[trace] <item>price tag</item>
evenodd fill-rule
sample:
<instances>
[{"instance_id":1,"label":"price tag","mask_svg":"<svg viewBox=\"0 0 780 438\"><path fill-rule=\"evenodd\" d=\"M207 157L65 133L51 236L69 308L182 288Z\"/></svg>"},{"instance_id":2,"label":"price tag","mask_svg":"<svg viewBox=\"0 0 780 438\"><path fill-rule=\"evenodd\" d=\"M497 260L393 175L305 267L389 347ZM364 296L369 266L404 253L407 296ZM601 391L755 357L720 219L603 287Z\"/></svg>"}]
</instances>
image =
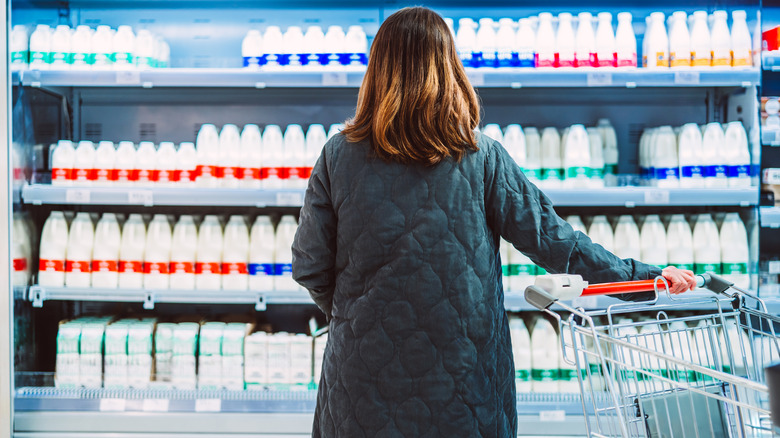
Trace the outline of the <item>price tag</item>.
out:
<instances>
[{"instance_id":1,"label":"price tag","mask_svg":"<svg viewBox=\"0 0 780 438\"><path fill-rule=\"evenodd\" d=\"M168 399L144 399L142 406L142 411L147 412L168 412L170 403Z\"/></svg>"},{"instance_id":2,"label":"price tag","mask_svg":"<svg viewBox=\"0 0 780 438\"><path fill-rule=\"evenodd\" d=\"M195 405L195 412L221 412L221 399L197 399Z\"/></svg>"},{"instance_id":3,"label":"price tag","mask_svg":"<svg viewBox=\"0 0 780 438\"><path fill-rule=\"evenodd\" d=\"M90 203L91 191L87 189L67 189L66 192L66 203L72 203L77 204Z\"/></svg>"},{"instance_id":4,"label":"price tag","mask_svg":"<svg viewBox=\"0 0 780 438\"><path fill-rule=\"evenodd\" d=\"M346 72L327 72L323 73L322 80L322 86L348 86L347 76Z\"/></svg>"},{"instance_id":5,"label":"price tag","mask_svg":"<svg viewBox=\"0 0 780 438\"><path fill-rule=\"evenodd\" d=\"M133 190L128 192L128 203L136 205L153 206L153 192L150 190Z\"/></svg>"},{"instance_id":6,"label":"price tag","mask_svg":"<svg viewBox=\"0 0 780 438\"><path fill-rule=\"evenodd\" d=\"M484 73L477 71L467 71L467 76L472 86L475 87L484 86L485 84Z\"/></svg>"},{"instance_id":7,"label":"price tag","mask_svg":"<svg viewBox=\"0 0 780 438\"><path fill-rule=\"evenodd\" d=\"M587 74L587 87L594 87L611 86L613 82L612 81L612 74L607 72L592 72Z\"/></svg>"},{"instance_id":8,"label":"price tag","mask_svg":"<svg viewBox=\"0 0 780 438\"><path fill-rule=\"evenodd\" d=\"M780 274L780 261L774 260L776 261L769 261L768 264L768 273L771 274Z\"/></svg>"},{"instance_id":9,"label":"price tag","mask_svg":"<svg viewBox=\"0 0 780 438\"><path fill-rule=\"evenodd\" d=\"M279 192L276 196L276 206L289 206L298 207L303 205L303 193L295 192Z\"/></svg>"},{"instance_id":10,"label":"price tag","mask_svg":"<svg viewBox=\"0 0 780 438\"><path fill-rule=\"evenodd\" d=\"M126 407L126 399L101 399L100 401L99 410L102 412L124 412Z\"/></svg>"},{"instance_id":11,"label":"price tag","mask_svg":"<svg viewBox=\"0 0 780 438\"><path fill-rule=\"evenodd\" d=\"M680 85L698 85L700 82L700 73L696 71L681 71L679 72L675 72L674 77L674 83Z\"/></svg>"},{"instance_id":12,"label":"price tag","mask_svg":"<svg viewBox=\"0 0 780 438\"><path fill-rule=\"evenodd\" d=\"M141 83L140 72L128 70L129 71L120 71L116 72L116 85L138 85Z\"/></svg>"},{"instance_id":13,"label":"price tag","mask_svg":"<svg viewBox=\"0 0 780 438\"><path fill-rule=\"evenodd\" d=\"M667 190L654 190L646 190L644 194L644 203L647 205L668 205L670 202L670 192Z\"/></svg>"},{"instance_id":14,"label":"price tag","mask_svg":"<svg viewBox=\"0 0 780 438\"><path fill-rule=\"evenodd\" d=\"M566 420L566 415L565 411L561 410L553 410L549 411L539 411L539 418L541 422L562 422Z\"/></svg>"}]
</instances>

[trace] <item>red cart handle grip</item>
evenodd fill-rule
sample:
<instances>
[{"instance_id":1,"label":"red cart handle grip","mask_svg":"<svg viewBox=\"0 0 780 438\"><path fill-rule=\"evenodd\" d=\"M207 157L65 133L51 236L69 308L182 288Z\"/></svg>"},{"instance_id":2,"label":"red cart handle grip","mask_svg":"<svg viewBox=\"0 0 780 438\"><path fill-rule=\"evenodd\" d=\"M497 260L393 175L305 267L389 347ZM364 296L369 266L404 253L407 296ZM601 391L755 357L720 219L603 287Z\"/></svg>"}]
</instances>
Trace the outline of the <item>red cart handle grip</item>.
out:
<instances>
[{"instance_id":1,"label":"red cart handle grip","mask_svg":"<svg viewBox=\"0 0 780 438\"><path fill-rule=\"evenodd\" d=\"M632 293L653 292L655 289L655 280L642 280L640 281L636 281L618 282L598 284L593 284L584 289L580 296L589 296L606 295ZM663 282L658 285L663 287Z\"/></svg>"}]
</instances>

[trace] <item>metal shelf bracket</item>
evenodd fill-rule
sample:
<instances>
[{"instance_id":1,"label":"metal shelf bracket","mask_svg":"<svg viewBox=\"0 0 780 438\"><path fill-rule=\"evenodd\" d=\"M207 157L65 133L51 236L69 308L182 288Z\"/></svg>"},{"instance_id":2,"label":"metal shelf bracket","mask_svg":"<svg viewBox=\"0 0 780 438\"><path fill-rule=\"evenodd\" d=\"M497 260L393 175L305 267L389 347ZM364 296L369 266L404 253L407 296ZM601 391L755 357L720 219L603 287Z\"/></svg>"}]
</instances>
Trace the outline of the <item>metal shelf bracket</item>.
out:
<instances>
[{"instance_id":1,"label":"metal shelf bracket","mask_svg":"<svg viewBox=\"0 0 780 438\"><path fill-rule=\"evenodd\" d=\"M155 306L155 292L151 291L146 291L144 298L143 304L143 308L146 310L153 310Z\"/></svg>"},{"instance_id":2,"label":"metal shelf bracket","mask_svg":"<svg viewBox=\"0 0 780 438\"><path fill-rule=\"evenodd\" d=\"M258 311L266 311L267 309L266 298L264 293L258 293L257 296L255 304L255 310Z\"/></svg>"}]
</instances>

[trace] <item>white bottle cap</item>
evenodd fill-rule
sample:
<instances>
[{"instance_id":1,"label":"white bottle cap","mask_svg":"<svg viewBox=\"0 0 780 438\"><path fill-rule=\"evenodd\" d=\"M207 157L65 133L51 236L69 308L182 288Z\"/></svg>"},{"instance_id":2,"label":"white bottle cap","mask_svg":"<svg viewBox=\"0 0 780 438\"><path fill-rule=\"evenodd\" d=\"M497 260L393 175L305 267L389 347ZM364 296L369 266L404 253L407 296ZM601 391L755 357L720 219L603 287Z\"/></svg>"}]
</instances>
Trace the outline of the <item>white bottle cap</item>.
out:
<instances>
[{"instance_id":1,"label":"white bottle cap","mask_svg":"<svg viewBox=\"0 0 780 438\"><path fill-rule=\"evenodd\" d=\"M589 12L580 12L578 15L578 20L582 22L583 21L588 21L592 20L592 14Z\"/></svg>"},{"instance_id":2,"label":"white bottle cap","mask_svg":"<svg viewBox=\"0 0 780 438\"><path fill-rule=\"evenodd\" d=\"M728 15L726 11L722 10L716 10L718 11L714 11L712 14L715 19L724 19L724 20L728 18Z\"/></svg>"},{"instance_id":3,"label":"white bottle cap","mask_svg":"<svg viewBox=\"0 0 780 438\"><path fill-rule=\"evenodd\" d=\"M118 31L122 32L123 31L132 31L132 27L128 25L121 25L118 27Z\"/></svg>"},{"instance_id":4,"label":"white bottle cap","mask_svg":"<svg viewBox=\"0 0 780 438\"><path fill-rule=\"evenodd\" d=\"M563 12L558 14L558 19L560 20L567 21L571 21L573 17L574 16L570 13L566 12Z\"/></svg>"},{"instance_id":5,"label":"white bottle cap","mask_svg":"<svg viewBox=\"0 0 780 438\"><path fill-rule=\"evenodd\" d=\"M50 26L46 24L38 24L36 27L37 30L49 30L50 28Z\"/></svg>"},{"instance_id":6,"label":"white bottle cap","mask_svg":"<svg viewBox=\"0 0 780 438\"><path fill-rule=\"evenodd\" d=\"M110 26L106 25L100 25L98 26L97 27L97 31L109 31L111 30Z\"/></svg>"},{"instance_id":7,"label":"white bottle cap","mask_svg":"<svg viewBox=\"0 0 780 438\"><path fill-rule=\"evenodd\" d=\"M600 12L598 15L598 19L601 21L612 21L612 14L609 12ZM630 13L629 16L630 18Z\"/></svg>"},{"instance_id":8,"label":"white bottle cap","mask_svg":"<svg viewBox=\"0 0 780 438\"><path fill-rule=\"evenodd\" d=\"M701 10L699 11L695 11L693 14L694 17L699 19L704 18L706 19L707 17L707 12L705 11L701 11Z\"/></svg>"},{"instance_id":9,"label":"white bottle cap","mask_svg":"<svg viewBox=\"0 0 780 438\"><path fill-rule=\"evenodd\" d=\"M629 12L622 12L618 13L617 17L619 21L632 21L633 19L632 14Z\"/></svg>"},{"instance_id":10,"label":"white bottle cap","mask_svg":"<svg viewBox=\"0 0 780 438\"><path fill-rule=\"evenodd\" d=\"M662 12L653 12L652 14L651 12L650 18L653 20L659 20L663 21L665 18L665 14Z\"/></svg>"},{"instance_id":11,"label":"white bottle cap","mask_svg":"<svg viewBox=\"0 0 780 438\"><path fill-rule=\"evenodd\" d=\"M474 21L470 18L462 18L458 20L459 26L472 26L474 25Z\"/></svg>"},{"instance_id":12,"label":"white bottle cap","mask_svg":"<svg viewBox=\"0 0 780 438\"><path fill-rule=\"evenodd\" d=\"M480 27L481 26L491 27L494 26L494 22L492 18L480 18L479 23Z\"/></svg>"},{"instance_id":13,"label":"white bottle cap","mask_svg":"<svg viewBox=\"0 0 780 438\"><path fill-rule=\"evenodd\" d=\"M514 24L514 20L510 18L505 18L507 17L499 19L499 25L502 26L511 26Z\"/></svg>"},{"instance_id":14,"label":"white bottle cap","mask_svg":"<svg viewBox=\"0 0 780 438\"><path fill-rule=\"evenodd\" d=\"M551 13L547 12L543 12L538 15L538 16L540 20L552 20L553 16Z\"/></svg>"},{"instance_id":15,"label":"white bottle cap","mask_svg":"<svg viewBox=\"0 0 780 438\"><path fill-rule=\"evenodd\" d=\"M732 18L735 20L740 19L738 20L742 20L746 19L747 14L745 10L736 10L732 11Z\"/></svg>"},{"instance_id":16,"label":"white bottle cap","mask_svg":"<svg viewBox=\"0 0 780 438\"><path fill-rule=\"evenodd\" d=\"M353 32L351 31L361 32L363 31L363 27L359 25L351 25L350 27L349 25L348 31Z\"/></svg>"},{"instance_id":17,"label":"white bottle cap","mask_svg":"<svg viewBox=\"0 0 780 438\"><path fill-rule=\"evenodd\" d=\"M687 13L684 11L675 11L672 16L675 19L687 20Z\"/></svg>"}]
</instances>

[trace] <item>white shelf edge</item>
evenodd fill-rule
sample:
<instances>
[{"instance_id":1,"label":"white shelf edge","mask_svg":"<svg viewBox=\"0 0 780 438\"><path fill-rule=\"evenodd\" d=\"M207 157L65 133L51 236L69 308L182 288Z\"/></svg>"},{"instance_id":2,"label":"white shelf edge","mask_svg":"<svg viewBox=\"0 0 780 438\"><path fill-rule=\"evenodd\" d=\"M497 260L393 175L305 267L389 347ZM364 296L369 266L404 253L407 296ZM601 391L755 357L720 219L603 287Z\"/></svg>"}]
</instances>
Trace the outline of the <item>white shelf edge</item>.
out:
<instances>
[{"instance_id":1,"label":"white shelf edge","mask_svg":"<svg viewBox=\"0 0 780 438\"><path fill-rule=\"evenodd\" d=\"M760 214L760 222L762 227L767 228L780 228L780 207L763 206L759 208Z\"/></svg>"}]
</instances>

